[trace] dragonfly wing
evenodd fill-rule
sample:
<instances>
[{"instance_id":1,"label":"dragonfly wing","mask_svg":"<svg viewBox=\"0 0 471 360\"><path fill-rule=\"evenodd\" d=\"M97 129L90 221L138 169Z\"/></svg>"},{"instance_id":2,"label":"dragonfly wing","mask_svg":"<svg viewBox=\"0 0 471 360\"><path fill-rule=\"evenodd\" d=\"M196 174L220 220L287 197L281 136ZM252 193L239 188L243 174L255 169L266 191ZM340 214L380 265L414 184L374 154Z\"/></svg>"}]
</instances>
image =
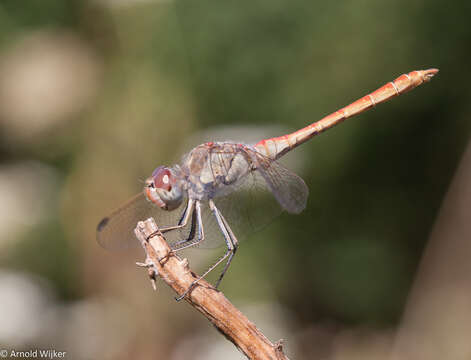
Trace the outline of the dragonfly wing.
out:
<instances>
[{"instance_id":1,"label":"dragonfly wing","mask_svg":"<svg viewBox=\"0 0 471 360\"><path fill-rule=\"evenodd\" d=\"M134 234L134 229L139 221L143 221L152 216L160 228L176 225L179 221L187 205L184 201L180 207L172 211L162 210L147 200L144 193L140 193L132 198L126 203L109 215L101 220L97 227L97 242L104 248L108 250L115 251L124 250L136 246L138 242ZM177 241L176 237L183 236L185 231L175 232L168 238L172 241Z\"/></svg>"},{"instance_id":2,"label":"dragonfly wing","mask_svg":"<svg viewBox=\"0 0 471 360\"><path fill-rule=\"evenodd\" d=\"M287 211L291 213L300 213L306 206L309 191L307 186L303 180L297 175L292 172L279 163L253 150L252 156L256 163L257 168L255 171L261 175L269 188L281 206Z\"/></svg>"},{"instance_id":3,"label":"dragonfly wing","mask_svg":"<svg viewBox=\"0 0 471 360\"><path fill-rule=\"evenodd\" d=\"M233 191L213 199L216 206L227 222L236 237L240 241L261 230L269 224L280 215L283 210L273 196L265 181L261 175L256 172L252 172L242 181L237 183ZM225 244L223 236L216 220L209 207L208 201L202 202L202 219L205 235L205 240L197 247L204 248L214 248L219 247Z\"/></svg>"}]
</instances>

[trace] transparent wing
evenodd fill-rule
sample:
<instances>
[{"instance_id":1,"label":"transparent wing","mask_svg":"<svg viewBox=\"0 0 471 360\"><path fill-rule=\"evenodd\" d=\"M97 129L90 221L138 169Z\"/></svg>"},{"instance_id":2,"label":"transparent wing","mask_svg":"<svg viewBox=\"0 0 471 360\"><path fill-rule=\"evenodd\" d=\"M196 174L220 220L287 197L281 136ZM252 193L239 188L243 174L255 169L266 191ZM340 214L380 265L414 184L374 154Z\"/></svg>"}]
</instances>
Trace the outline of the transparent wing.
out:
<instances>
[{"instance_id":1,"label":"transparent wing","mask_svg":"<svg viewBox=\"0 0 471 360\"><path fill-rule=\"evenodd\" d=\"M262 176L257 172L251 172L243 181L238 183L231 193L216 197L213 200L216 206L224 217L239 241L244 240L252 234L264 228L280 215L283 210L274 197ZM202 202L202 219L205 235L205 240L196 246L200 248L213 248L221 246L225 244L223 237L216 220L209 207L208 201Z\"/></svg>"},{"instance_id":2,"label":"transparent wing","mask_svg":"<svg viewBox=\"0 0 471 360\"><path fill-rule=\"evenodd\" d=\"M279 163L253 150L249 151L257 166L256 171L262 176L270 190L273 194L281 206L287 211L291 213L300 213L306 206L309 191L307 186L302 179Z\"/></svg>"},{"instance_id":3,"label":"transparent wing","mask_svg":"<svg viewBox=\"0 0 471 360\"><path fill-rule=\"evenodd\" d=\"M97 227L97 241L104 249L115 251L124 250L139 244L134 234L134 229L139 221L143 221L150 217L154 218L158 226L161 227L177 225L186 207L186 201L184 201L180 207L172 211L166 211L159 208L147 200L144 193L140 193L132 198L126 203L109 215L101 220ZM177 233L169 237L171 240L175 241L174 237L181 234Z\"/></svg>"}]
</instances>

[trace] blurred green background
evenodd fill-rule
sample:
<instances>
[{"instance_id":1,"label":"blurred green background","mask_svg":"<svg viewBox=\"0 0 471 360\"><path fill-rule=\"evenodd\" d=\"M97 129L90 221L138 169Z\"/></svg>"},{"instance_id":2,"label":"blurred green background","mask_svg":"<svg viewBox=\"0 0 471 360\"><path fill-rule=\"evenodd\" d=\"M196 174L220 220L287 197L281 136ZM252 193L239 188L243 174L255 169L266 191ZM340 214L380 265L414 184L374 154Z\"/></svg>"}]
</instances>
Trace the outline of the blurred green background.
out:
<instances>
[{"instance_id":1,"label":"blurred green background","mask_svg":"<svg viewBox=\"0 0 471 360\"><path fill-rule=\"evenodd\" d=\"M11 349L50 348L66 352L69 359L238 359L244 357L186 303L174 303L173 294L160 283L157 294L151 290L145 272L133 264L144 256L139 250L120 256L105 251L94 241L97 221L142 188L142 182L157 165L174 163L196 143L195 134L213 130L219 140L243 140L255 136L279 135L303 127L406 72L433 67L441 69L432 82L341 125L299 148L283 163L304 178L311 191L306 211L297 216L283 214L265 229L244 241L220 289L274 341L283 337L292 359L381 359L390 346L435 219L469 137L471 31L469 2L340 0L334 2L298 0L221 1L119 0L0 0L0 347ZM189 264L209 265L212 259L199 250Z\"/></svg>"}]
</instances>

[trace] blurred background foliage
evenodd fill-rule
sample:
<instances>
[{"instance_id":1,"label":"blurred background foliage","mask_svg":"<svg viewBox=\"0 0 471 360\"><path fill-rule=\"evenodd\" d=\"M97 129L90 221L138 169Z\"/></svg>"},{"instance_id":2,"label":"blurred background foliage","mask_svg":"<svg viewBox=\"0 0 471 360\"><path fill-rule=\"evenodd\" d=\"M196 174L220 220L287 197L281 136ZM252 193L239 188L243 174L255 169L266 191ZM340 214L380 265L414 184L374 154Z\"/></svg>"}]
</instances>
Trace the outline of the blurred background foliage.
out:
<instances>
[{"instance_id":1,"label":"blurred background foliage","mask_svg":"<svg viewBox=\"0 0 471 360\"><path fill-rule=\"evenodd\" d=\"M0 347L23 349L48 346L66 352L74 359L108 358L235 359L242 357L185 304L173 302L173 295L161 286L156 294L151 291L144 272L133 265L143 257L139 251L118 256L104 251L95 241L95 228L100 218L141 189L143 180L160 164L171 164L192 147L195 134L212 130L218 140L241 140L295 130L343 106L406 71L439 67L438 76L429 84L347 122L298 149L284 163L303 177L311 190L307 209L299 216L283 215L243 243L221 289L273 339L287 338L287 352L294 358L354 359L378 358L390 345L432 227L468 139L470 114L469 65L471 30L467 20L471 9L467 1L384 1L369 0L324 2L300 0L215 1L139 0L1 0L0 5L0 267ZM189 263L208 266L212 256L198 250ZM235 139L228 137L231 132L243 135Z\"/></svg>"}]
</instances>

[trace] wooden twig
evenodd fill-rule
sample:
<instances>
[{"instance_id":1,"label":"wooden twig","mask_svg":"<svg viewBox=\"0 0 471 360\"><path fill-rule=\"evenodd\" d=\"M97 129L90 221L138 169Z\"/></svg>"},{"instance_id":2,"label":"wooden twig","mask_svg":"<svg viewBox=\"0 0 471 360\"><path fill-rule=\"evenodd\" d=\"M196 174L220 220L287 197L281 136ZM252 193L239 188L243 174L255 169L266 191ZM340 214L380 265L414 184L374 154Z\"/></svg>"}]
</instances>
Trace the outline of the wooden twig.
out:
<instances>
[{"instance_id":1,"label":"wooden twig","mask_svg":"<svg viewBox=\"0 0 471 360\"><path fill-rule=\"evenodd\" d=\"M215 289L206 281L200 280L193 290L189 292L185 299L188 303L205 316L218 330L250 359L263 360L288 360L283 352L281 340L274 344L269 341L253 323L226 299L222 292ZM144 265L148 268L149 275L154 284L157 275L178 294L183 294L197 277L190 269L186 259L181 259L172 252L169 246L161 234L154 236L148 241L149 236L159 231L154 219L150 218L138 223L135 229L135 234L145 250L146 258Z\"/></svg>"}]
</instances>

